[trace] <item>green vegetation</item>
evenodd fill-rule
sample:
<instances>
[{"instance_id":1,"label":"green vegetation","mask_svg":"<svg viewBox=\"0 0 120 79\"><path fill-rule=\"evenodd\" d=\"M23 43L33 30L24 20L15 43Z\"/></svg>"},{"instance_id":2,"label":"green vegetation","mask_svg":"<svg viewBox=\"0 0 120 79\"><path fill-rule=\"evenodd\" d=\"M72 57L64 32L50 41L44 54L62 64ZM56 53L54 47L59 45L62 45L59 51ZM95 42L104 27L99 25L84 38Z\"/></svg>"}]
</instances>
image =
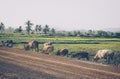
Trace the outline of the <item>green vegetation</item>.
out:
<instances>
[{"instance_id":1,"label":"green vegetation","mask_svg":"<svg viewBox=\"0 0 120 79\"><path fill-rule=\"evenodd\" d=\"M77 31L56 31L56 29L48 27L50 26L48 25L43 26L38 24L36 25L29 20L25 23L26 28L24 29L22 29L22 26L19 26L19 27L15 29L10 27L6 28L5 27L4 23L1 22L0 25L0 41L2 41L13 40L14 44L14 48L18 48L23 49L23 45L28 43L30 41L35 40L39 42L40 49L41 51L43 47L43 43L48 42L50 42L49 41L53 43L55 48L54 53L54 54L56 53L58 49L65 48L69 50L69 54L73 53L78 52L84 51L90 53L91 57L94 56L97 51L101 49L110 49L116 51L118 53L120 53L120 32L113 32L98 30L97 31L93 30L83 31L85 32ZM119 59L117 56L116 60L118 61ZM116 61L113 61L113 63L116 63Z\"/></svg>"},{"instance_id":2,"label":"green vegetation","mask_svg":"<svg viewBox=\"0 0 120 79\"><path fill-rule=\"evenodd\" d=\"M13 34L9 35L11 34L2 34L4 35L0 35L0 39L1 41L3 40L5 41L9 39L9 40L13 40L16 45L19 45L24 44L32 40L36 40L39 41L41 47L40 47L41 49L44 42L49 42L49 41L53 42L53 43L55 47L55 51L56 53L57 49L62 48L66 48L70 50L70 52L85 51L92 53L95 53L97 50L102 49L110 49L114 50L118 52L120 52L120 39L118 38L95 38L79 37L44 37L37 35L27 35ZM14 46L16 47L18 46ZM21 46L20 48L22 48Z\"/></svg>"},{"instance_id":3,"label":"green vegetation","mask_svg":"<svg viewBox=\"0 0 120 79\"><path fill-rule=\"evenodd\" d=\"M14 33L16 34L0 34L0 41L3 41L1 40L5 41L9 39L9 40L13 40L14 42L14 47L12 48L18 48L23 49L23 45L32 40L35 40L39 41L39 47L41 51L43 47L43 43L45 42L49 42L49 41L53 42L54 47L55 51L54 49L54 54L56 54L57 50L63 48L65 48L69 50L69 56L72 52L73 53L84 51L90 53L90 58L91 56L90 60L92 60L94 55L95 55L98 50L103 49L110 49L116 51L116 53L120 54L120 39L118 38L103 38L87 37L56 37L58 36L54 37L49 37L42 35L30 34L32 35L23 34L25 35ZM114 63L116 65L118 65L119 61L119 57L117 56L115 57L118 57L114 59L117 59L111 63Z\"/></svg>"},{"instance_id":4,"label":"green vegetation","mask_svg":"<svg viewBox=\"0 0 120 79\"><path fill-rule=\"evenodd\" d=\"M26 34L30 35L33 34L40 35L38 36L56 37L56 36L61 37L65 36L69 37L73 36L71 37L93 37L108 38L120 38L120 32L113 32L101 30L91 30L91 29L84 31L78 30L77 32L76 30L70 31L63 31L65 30L61 31L56 31L56 29L52 28L50 28L50 26L46 24L46 25L43 26L39 24L36 24L32 23L29 19L26 23L25 21L25 29L22 29L23 26L19 26L16 28L11 28L13 27L4 28L6 27L4 23L2 21L0 24L0 31L1 35L3 32L3 34L5 33L9 34L10 33L15 33L24 34L22 35Z\"/></svg>"},{"instance_id":5,"label":"green vegetation","mask_svg":"<svg viewBox=\"0 0 120 79\"><path fill-rule=\"evenodd\" d=\"M32 35L22 34L24 35L17 33L19 34L0 34L0 40L4 40L5 41L9 39L14 41L16 43L24 42L28 42L32 40L36 40L40 42L41 43L49 41L51 41L55 44L60 44L58 43L63 44L96 44L105 43L120 42L120 39L118 38L101 38L95 37L97 38L93 37L57 37L59 36L54 37L50 37L42 35L30 34Z\"/></svg>"}]
</instances>

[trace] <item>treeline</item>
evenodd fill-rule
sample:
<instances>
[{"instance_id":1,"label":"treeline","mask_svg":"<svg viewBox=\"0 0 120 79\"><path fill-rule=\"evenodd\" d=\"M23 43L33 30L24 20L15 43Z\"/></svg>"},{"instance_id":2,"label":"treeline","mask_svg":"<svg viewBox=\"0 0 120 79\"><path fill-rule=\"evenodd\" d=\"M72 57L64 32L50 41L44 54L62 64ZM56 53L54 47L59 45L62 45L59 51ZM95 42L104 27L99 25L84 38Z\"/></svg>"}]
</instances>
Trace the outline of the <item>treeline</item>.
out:
<instances>
[{"instance_id":1,"label":"treeline","mask_svg":"<svg viewBox=\"0 0 120 79\"><path fill-rule=\"evenodd\" d=\"M49 27L49 25L45 25L43 26L38 24L36 25L32 23L32 22L28 20L29 21L25 22L25 29L22 28L22 26L19 26L16 28L15 29L11 27L5 28L4 22L3 24L1 21L0 26L0 33L17 33L26 34L27 32L28 35L33 34L39 34L47 36L65 36L80 37L108 37L112 38L110 37L115 38L113 37L118 38L120 38L120 32L114 32L99 30L95 30L81 31L56 31L56 29L52 28Z\"/></svg>"}]
</instances>

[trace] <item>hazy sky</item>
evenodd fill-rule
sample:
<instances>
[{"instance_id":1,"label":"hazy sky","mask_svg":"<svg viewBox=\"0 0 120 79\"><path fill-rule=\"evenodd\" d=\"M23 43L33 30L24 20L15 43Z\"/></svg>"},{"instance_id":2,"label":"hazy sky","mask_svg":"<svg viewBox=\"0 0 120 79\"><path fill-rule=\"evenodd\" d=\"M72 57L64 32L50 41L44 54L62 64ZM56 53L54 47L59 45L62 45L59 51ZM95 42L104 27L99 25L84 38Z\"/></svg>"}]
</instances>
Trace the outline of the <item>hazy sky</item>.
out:
<instances>
[{"instance_id":1,"label":"hazy sky","mask_svg":"<svg viewBox=\"0 0 120 79\"><path fill-rule=\"evenodd\" d=\"M116 28L120 27L120 0L0 0L0 22L3 22L6 26L6 27L10 26L15 27L21 26L25 27L25 23L27 20L31 20L34 24L39 24L43 25L48 24L51 28L53 27L58 29L67 30L65 29L72 30L89 29L93 29L112 28Z\"/></svg>"}]
</instances>

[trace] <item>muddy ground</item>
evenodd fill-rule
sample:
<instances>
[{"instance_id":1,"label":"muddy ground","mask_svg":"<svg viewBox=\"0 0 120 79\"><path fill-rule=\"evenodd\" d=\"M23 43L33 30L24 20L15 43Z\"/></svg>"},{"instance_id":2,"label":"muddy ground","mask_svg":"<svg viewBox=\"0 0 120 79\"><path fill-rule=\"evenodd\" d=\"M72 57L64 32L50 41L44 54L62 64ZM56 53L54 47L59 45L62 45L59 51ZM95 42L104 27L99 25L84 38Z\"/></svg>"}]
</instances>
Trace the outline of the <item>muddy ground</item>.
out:
<instances>
[{"instance_id":1,"label":"muddy ground","mask_svg":"<svg viewBox=\"0 0 120 79\"><path fill-rule=\"evenodd\" d=\"M28 51L26 51L19 49L8 48L0 47L0 79L120 79L120 68L114 67L115 66L106 65L102 65L91 62L82 61L74 60L69 58L56 56L48 55L40 53Z\"/></svg>"}]
</instances>

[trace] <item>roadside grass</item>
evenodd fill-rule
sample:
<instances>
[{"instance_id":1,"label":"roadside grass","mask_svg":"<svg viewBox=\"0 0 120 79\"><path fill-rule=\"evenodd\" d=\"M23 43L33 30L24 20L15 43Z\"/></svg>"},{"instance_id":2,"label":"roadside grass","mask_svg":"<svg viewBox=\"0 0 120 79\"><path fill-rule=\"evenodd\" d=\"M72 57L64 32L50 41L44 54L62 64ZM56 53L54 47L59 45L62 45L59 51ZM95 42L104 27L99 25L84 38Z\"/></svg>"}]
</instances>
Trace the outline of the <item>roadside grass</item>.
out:
<instances>
[{"instance_id":1,"label":"roadside grass","mask_svg":"<svg viewBox=\"0 0 120 79\"><path fill-rule=\"evenodd\" d=\"M40 44L42 44L42 43L50 41L54 43L55 44L96 44L105 43L120 42L120 39L118 38L89 38L85 37L87 38L83 37L85 38L81 37L41 37L37 36L39 37L35 36L31 35L32 36L0 36L0 41L2 41L13 40L15 44L16 43L23 43L28 42L34 40L39 41Z\"/></svg>"},{"instance_id":2,"label":"roadside grass","mask_svg":"<svg viewBox=\"0 0 120 79\"><path fill-rule=\"evenodd\" d=\"M54 46L54 51L52 55L56 55L56 54L59 48L60 49L65 48L69 50L69 55L70 57L72 53L73 53L84 52L82 51L86 52L90 54L90 62L91 60L92 62L93 58L97 52L98 50L105 49L110 49L115 51L115 52L120 54L120 43L109 43L107 44L53 44ZM13 48L18 48L24 50L24 44L14 44ZM42 51L43 45L44 44L39 44L39 49L40 49L39 53Z\"/></svg>"},{"instance_id":3,"label":"roadside grass","mask_svg":"<svg viewBox=\"0 0 120 79\"><path fill-rule=\"evenodd\" d=\"M90 55L90 61L91 61L97 52L98 50L105 49L109 49L113 50L117 53L120 54L120 38L92 38L88 37L90 38L86 37L43 37L39 35L22 35L18 34L14 35L10 34L12 35L7 34L9 35L0 35L0 41L2 41L13 40L14 44L13 48L18 48L24 50L24 44L27 44L29 41L34 40L38 41L39 43L39 47L41 52L42 51L43 45L43 43L48 42L49 42L49 41L53 43L54 47L54 51L52 55L55 55L59 48L60 49L65 48L69 50L69 55L73 54L71 53L76 53L84 51L84 52L88 52Z\"/></svg>"},{"instance_id":4,"label":"roadside grass","mask_svg":"<svg viewBox=\"0 0 120 79\"><path fill-rule=\"evenodd\" d=\"M65 48L69 50L69 54L71 54L73 52L79 52L84 51L94 55L98 50L105 49L110 49L116 51L118 53L120 53L120 43L110 43L106 44L53 44L54 46L54 53L56 53L58 49L60 49ZM24 44L14 44L14 47L12 48L17 48L24 49ZM44 44L39 44L40 51L41 49L42 51L43 45Z\"/></svg>"},{"instance_id":5,"label":"roadside grass","mask_svg":"<svg viewBox=\"0 0 120 79\"><path fill-rule=\"evenodd\" d=\"M33 40L37 40L39 43L39 47L41 51L43 47L43 43L51 41L54 45L54 54L56 53L58 49L65 48L69 50L69 54L71 54L73 52L79 52L84 51L90 53L92 55L94 55L98 50L103 49L110 49L115 51L119 53L120 53L120 39L118 38L100 38L84 37L46 37L48 36L44 37L42 36L38 34L39 35L33 34L29 35L25 34L21 35L23 34L2 34L4 35L0 35L0 41L2 41L13 40L14 44L14 48L18 48L23 49L24 47L23 45L28 43L29 41Z\"/></svg>"},{"instance_id":6,"label":"roadside grass","mask_svg":"<svg viewBox=\"0 0 120 79\"><path fill-rule=\"evenodd\" d=\"M44 48L43 47L43 43L51 41L54 45L55 49L54 53L57 52L58 49L65 48L69 50L69 53L74 52L86 51L87 52L93 54L95 54L98 50L103 49L109 49L117 51L115 52L120 52L120 39L118 38L100 38L84 37L46 37L48 36L44 37L39 34L38 35L34 34L29 35L25 34L3 34L1 35L0 33L0 41L14 40L13 41L14 43L14 47L17 48L23 49L24 47L23 45L28 43L29 41L34 40L38 41L39 43L40 49Z\"/></svg>"}]
</instances>

